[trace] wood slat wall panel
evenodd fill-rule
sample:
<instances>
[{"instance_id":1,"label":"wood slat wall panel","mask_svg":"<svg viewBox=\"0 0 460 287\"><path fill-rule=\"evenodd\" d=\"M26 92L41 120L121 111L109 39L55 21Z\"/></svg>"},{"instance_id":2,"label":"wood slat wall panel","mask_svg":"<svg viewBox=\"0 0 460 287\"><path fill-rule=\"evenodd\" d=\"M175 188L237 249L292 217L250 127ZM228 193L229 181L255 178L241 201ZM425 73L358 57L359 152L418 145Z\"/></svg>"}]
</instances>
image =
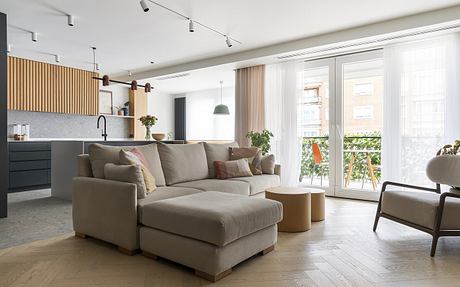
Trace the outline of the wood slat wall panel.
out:
<instances>
[{"instance_id":1,"label":"wood slat wall panel","mask_svg":"<svg viewBox=\"0 0 460 287\"><path fill-rule=\"evenodd\" d=\"M99 110L99 82L91 78L99 74L83 70L50 64L14 57L8 57L8 109L13 110L65 113L91 115L97 115Z\"/></svg>"}]
</instances>

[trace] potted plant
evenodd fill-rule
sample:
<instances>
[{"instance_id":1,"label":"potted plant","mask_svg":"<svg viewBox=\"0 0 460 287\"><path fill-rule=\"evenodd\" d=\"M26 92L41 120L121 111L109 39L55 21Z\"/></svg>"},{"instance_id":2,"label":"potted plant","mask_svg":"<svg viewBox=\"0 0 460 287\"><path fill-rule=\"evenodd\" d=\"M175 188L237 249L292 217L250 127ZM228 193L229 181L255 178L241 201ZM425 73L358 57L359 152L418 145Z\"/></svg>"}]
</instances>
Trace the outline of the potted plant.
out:
<instances>
[{"instance_id":1,"label":"potted plant","mask_svg":"<svg viewBox=\"0 0 460 287\"><path fill-rule=\"evenodd\" d=\"M257 147L261 150L263 155L265 155L269 152L271 147L270 145L270 141L271 139L274 135L269 131L265 129L260 132L251 131L247 133L246 138L250 139L252 148L253 147Z\"/></svg>"},{"instance_id":2,"label":"potted plant","mask_svg":"<svg viewBox=\"0 0 460 287\"><path fill-rule=\"evenodd\" d=\"M151 138L151 133L150 131L151 127L155 125L158 120L159 119L155 116L151 115L145 115L147 116L142 116L139 120L142 124L142 125L146 127L146 133L145 138L146 140L150 140Z\"/></svg>"}]
</instances>

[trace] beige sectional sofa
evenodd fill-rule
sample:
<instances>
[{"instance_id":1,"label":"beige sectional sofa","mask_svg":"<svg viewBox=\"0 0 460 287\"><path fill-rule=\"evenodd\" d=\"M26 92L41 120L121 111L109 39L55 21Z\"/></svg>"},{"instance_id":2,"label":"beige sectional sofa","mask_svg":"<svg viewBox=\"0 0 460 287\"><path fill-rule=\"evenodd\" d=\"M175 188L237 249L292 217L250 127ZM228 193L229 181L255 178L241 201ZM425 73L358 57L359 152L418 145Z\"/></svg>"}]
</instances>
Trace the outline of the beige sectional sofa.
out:
<instances>
[{"instance_id":1,"label":"beige sectional sofa","mask_svg":"<svg viewBox=\"0 0 460 287\"><path fill-rule=\"evenodd\" d=\"M280 185L280 167L276 166L274 174L266 174L223 180L214 178L213 161L218 160L229 160L229 147L234 147L237 143L225 144L154 144L137 146L146 157L149 169L155 177L157 188L153 193L142 199L137 199L136 184L103 179L104 164L117 162L120 149L130 149L134 147L115 147L95 145L88 150L91 155L79 155L79 175L74 180L73 203L73 219L74 229L77 235L94 237L117 245L120 250L130 254L141 247L145 252L168 258L196 269L198 273L209 274L215 279L227 271L229 267L257 253L271 248L276 242L276 223L281 220L282 207L279 203L256 197L263 197L265 189ZM184 227L177 223L183 214L167 207L185 205L195 201L184 211L196 215L196 228L200 227L198 221L214 226L214 230L202 230L206 238L212 238L224 225L225 233L222 238L231 237L228 241L205 240L199 235L188 234ZM194 264L190 260L201 252L215 254L211 261ZM187 255L181 256L167 249L177 250L189 245ZM243 222L258 222L262 224L252 226L244 225ZM238 226L232 225L234 232L230 232L228 228L232 222L239 222ZM208 205L202 206L198 203L209 201ZM241 207L226 204L232 201ZM247 228L244 233L237 229ZM177 218L168 223L168 218ZM258 212L249 213L250 209ZM164 247L158 241L165 243ZM161 219L155 217L161 215Z\"/></svg>"}]
</instances>

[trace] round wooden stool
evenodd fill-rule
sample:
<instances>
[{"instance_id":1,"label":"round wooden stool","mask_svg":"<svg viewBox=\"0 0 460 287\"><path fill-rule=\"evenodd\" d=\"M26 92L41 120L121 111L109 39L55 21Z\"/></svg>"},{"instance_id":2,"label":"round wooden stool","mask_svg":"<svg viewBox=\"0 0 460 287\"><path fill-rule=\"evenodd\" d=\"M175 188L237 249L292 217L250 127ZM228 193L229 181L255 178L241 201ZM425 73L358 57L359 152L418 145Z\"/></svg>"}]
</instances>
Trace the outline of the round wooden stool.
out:
<instances>
[{"instance_id":1,"label":"round wooden stool","mask_svg":"<svg viewBox=\"0 0 460 287\"><path fill-rule=\"evenodd\" d=\"M321 189L318 189L308 188L308 192L309 190L311 194L311 221L314 222L321 221L325 220L325 191Z\"/></svg>"},{"instance_id":2,"label":"round wooden stool","mask_svg":"<svg viewBox=\"0 0 460 287\"><path fill-rule=\"evenodd\" d=\"M311 204L310 190L303 188L279 187L266 189L265 198L280 201L283 205L283 220L278 223L278 231L287 232L299 232L311 229L311 212L310 208Z\"/></svg>"}]
</instances>

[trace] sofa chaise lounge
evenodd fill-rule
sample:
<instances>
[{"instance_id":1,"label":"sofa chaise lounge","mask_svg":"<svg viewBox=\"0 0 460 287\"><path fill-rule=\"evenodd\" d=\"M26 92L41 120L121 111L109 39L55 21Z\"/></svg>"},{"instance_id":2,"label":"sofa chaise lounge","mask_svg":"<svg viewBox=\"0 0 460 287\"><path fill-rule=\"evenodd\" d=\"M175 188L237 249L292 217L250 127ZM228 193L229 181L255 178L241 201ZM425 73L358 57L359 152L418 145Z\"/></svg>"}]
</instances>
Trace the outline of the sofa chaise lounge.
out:
<instances>
[{"instance_id":1,"label":"sofa chaise lounge","mask_svg":"<svg viewBox=\"0 0 460 287\"><path fill-rule=\"evenodd\" d=\"M198 143L200 144L150 144L136 147L142 152L155 179L157 187L155 191L143 199L137 199L136 184L111 180L103 179L103 168L108 163L117 163L120 149L130 149L134 147L118 147L95 145L89 149L90 155L79 155L79 174L74 180L73 205L73 222L76 235L82 237L89 236L115 244L123 253L134 254L140 247L147 256L161 256L194 268L197 274L210 280L217 280L230 272L232 266L260 252L267 252L275 245L277 238L276 223L280 221L282 216L282 205L277 202L261 198L267 188L280 185L280 167L276 166L274 173L222 180L214 178L213 161L229 161L229 148L237 146L236 143L226 144ZM214 254L201 262L192 260L198 253ZM187 226L200 232L190 233Z\"/></svg>"}]
</instances>

